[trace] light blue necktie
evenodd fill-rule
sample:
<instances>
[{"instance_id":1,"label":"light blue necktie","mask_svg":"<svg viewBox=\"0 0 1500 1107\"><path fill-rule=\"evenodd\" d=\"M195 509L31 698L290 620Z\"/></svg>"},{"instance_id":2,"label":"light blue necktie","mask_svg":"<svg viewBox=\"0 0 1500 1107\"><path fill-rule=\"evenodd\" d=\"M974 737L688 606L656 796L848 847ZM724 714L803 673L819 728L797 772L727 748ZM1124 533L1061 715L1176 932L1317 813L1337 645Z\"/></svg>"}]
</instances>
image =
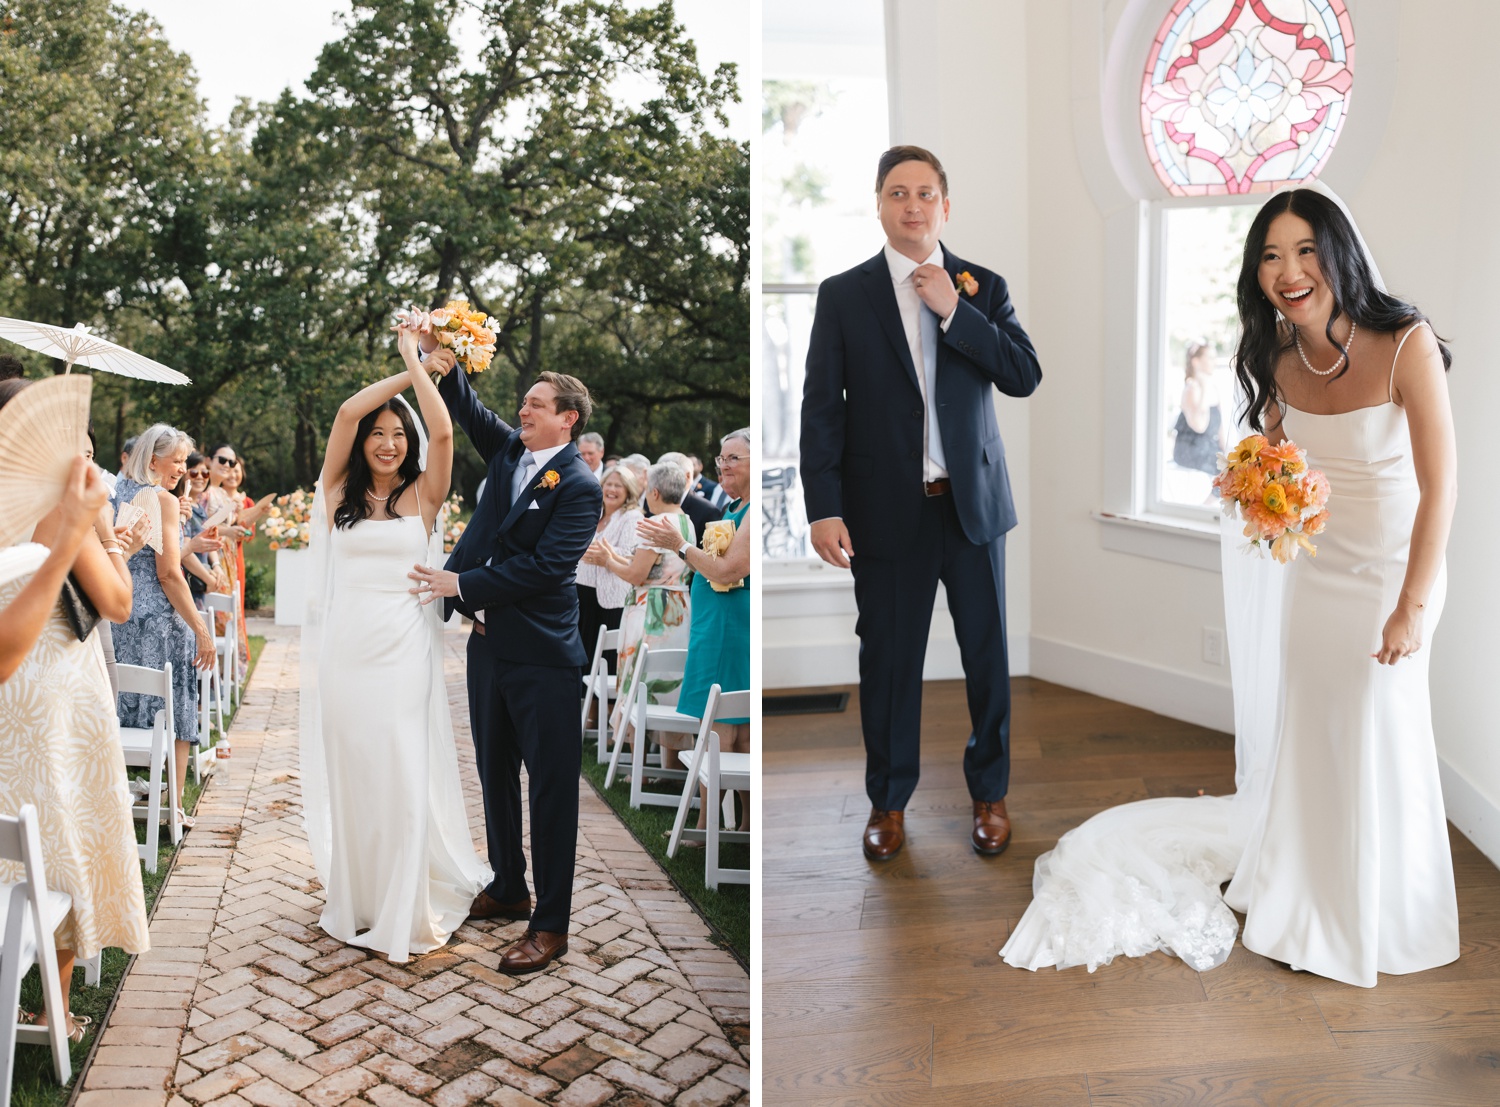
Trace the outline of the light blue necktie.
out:
<instances>
[{"instance_id":1,"label":"light blue necktie","mask_svg":"<svg viewBox=\"0 0 1500 1107\"><path fill-rule=\"evenodd\" d=\"M928 433L928 455L934 464L943 470L947 469L938 418L938 402L936 394L937 374L938 334L940 321L934 312L924 303L920 308L920 336L925 386Z\"/></svg>"},{"instance_id":2,"label":"light blue necktie","mask_svg":"<svg viewBox=\"0 0 1500 1107\"><path fill-rule=\"evenodd\" d=\"M511 501L513 505L524 495L529 474L535 469L535 455L530 451L525 451L517 463L516 475L514 479L513 492Z\"/></svg>"}]
</instances>

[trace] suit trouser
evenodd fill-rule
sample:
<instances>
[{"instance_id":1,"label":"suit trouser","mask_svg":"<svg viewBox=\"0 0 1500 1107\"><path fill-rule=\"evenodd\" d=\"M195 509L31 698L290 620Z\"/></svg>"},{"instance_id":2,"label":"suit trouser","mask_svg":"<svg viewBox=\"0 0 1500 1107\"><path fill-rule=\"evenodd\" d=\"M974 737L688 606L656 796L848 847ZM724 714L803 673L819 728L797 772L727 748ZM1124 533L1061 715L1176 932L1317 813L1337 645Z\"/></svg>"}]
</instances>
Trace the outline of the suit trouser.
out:
<instances>
[{"instance_id":1,"label":"suit trouser","mask_svg":"<svg viewBox=\"0 0 1500 1107\"><path fill-rule=\"evenodd\" d=\"M904 810L920 776L920 738L923 665L938 581L945 585L964 671L972 729L964 756L965 776L972 799L990 802L1003 798L1008 791L1010 699L1004 596L1004 535L985 545L971 543L962 531L952 495L924 499L914 547L903 557L879 560L857 552L852 560L858 619L861 714L867 758L866 787L873 807L884 810Z\"/></svg>"},{"instance_id":2,"label":"suit trouser","mask_svg":"<svg viewBox=\"0 0 1500 1107\"><path fill-rule=\"evenodd\" d=\"M529 895L522 841L521 766L526 765L531 829L530 843L536 891L531 927L537 931L568 933L577 843L582 736L578 706L581 668L521 664L497 659L471 634L467 654L471 723L484 804L489 862L496 876L487 892L500 903L516 903Z\"/></svg>"}]
</instances>

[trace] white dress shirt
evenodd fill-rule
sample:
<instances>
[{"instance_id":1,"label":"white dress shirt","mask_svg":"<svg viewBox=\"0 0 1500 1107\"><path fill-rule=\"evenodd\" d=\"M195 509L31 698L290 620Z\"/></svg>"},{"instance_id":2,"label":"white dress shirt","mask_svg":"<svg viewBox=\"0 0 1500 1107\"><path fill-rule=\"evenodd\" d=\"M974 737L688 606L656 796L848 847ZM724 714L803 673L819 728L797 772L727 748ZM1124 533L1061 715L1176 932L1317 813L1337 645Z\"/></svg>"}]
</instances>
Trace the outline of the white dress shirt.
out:
<instances>
[{"instance_id":1,"label":"white dress shirt","mask_svg":"<svg viewBox=\"0 0 1500 1107\"><path fill-rule=\"evenodd\" d=\"M932 402L926 394L927 375L922 348L920 314L923 304L913 281L914 270L924 264L943 266L942 248L939 244L923 262L914 261L887 243L883 250L891 275L904 332L924 404L924 482L946 478L949 472L933 460L930 438L931 419L925 418L927 406ZM953 312L939 323L944 333L949 328Z\"/></svg>"}]
</instances>

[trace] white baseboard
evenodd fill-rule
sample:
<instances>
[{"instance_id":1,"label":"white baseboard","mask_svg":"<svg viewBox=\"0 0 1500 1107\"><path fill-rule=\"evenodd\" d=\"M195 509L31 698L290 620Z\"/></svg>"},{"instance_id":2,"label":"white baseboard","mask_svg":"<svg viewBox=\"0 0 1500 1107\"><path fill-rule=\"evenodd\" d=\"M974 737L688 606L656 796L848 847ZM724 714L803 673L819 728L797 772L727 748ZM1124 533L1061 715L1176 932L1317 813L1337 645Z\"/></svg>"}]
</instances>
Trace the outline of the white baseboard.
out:
<instances>
[{"instance_id":1,"label":"white baseboard","mask_svg":"<svg viewBox=\"0 0 1500 1107\"><path fill-rule=\"evenodd\" d=\"M1500 867L1500 808L1465 776L1445 759L1439 756L1440 777L1447 819L1492 862Z\"/></svg>"},{"instance_id":2,"label":"white baseboard","mask_svg":"<svg viewBox=\"0 0 1500 1107\"><path fill-rule=\"evenodd\" d=\"M1220 731L1233 733L1233 701L1230 683L1212 681L1127 658L1033 635L1030 642L1029 669L1031 676Z\"/></svg>"}]
</instances>

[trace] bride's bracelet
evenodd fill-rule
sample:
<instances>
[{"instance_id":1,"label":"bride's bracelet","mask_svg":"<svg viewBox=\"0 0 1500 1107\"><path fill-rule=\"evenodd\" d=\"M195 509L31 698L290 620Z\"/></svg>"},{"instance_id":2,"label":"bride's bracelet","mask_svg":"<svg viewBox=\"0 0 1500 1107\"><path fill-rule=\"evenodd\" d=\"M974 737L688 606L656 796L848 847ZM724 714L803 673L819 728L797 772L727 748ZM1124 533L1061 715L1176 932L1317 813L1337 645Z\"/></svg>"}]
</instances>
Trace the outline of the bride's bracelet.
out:
<instances>
[{"instance_id":1,"label":"bride's bracelet","mask_svg":"<svg viewBox=\"0 0 1500 1107\"><path fill-rule=\"evenodd\" d=\"M1416 600L1403 592L1398 596L1398 603L1403 602L1410 604L1419 610L1425 609L1425 603Z\"/></svg>"}]
</instances>

